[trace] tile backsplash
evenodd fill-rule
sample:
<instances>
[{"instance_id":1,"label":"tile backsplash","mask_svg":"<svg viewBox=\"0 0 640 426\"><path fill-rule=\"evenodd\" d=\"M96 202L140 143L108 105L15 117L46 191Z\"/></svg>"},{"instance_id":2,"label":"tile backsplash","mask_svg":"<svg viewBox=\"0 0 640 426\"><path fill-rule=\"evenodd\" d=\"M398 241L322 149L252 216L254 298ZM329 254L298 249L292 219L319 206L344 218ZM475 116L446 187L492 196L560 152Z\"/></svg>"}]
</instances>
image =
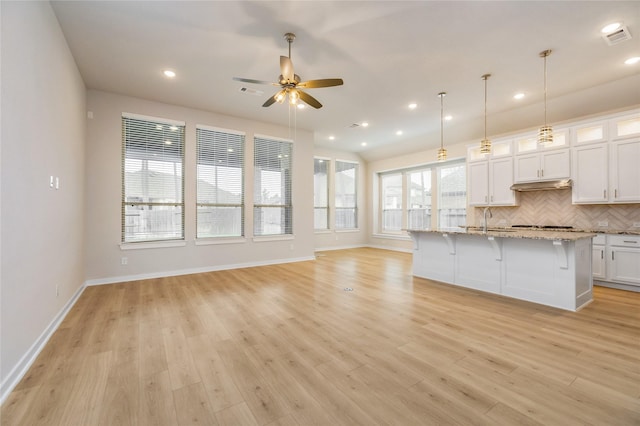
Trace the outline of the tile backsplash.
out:
<instances>
[{"instance_id":1,"label":"tile backsplash","mask_svg":"<svg viewBox=\"0 0 640 426\"><path fill-rule=\"evenodd\" d=\"M606 205L573 205L571 190L566 190L555 190L524 192L520 193L520 205L513 207L490 207L493 217L487 221L490 226L510 226L516 224L551 225L570 225L574 227L583 229L640 230L638 227L633 227L634 224L640 224L640 204ZM482 221L483 208L474 208L472 215L475 225L480 225ZM603 222L607 222L609 226L602 226Z\"/></svg>"}]
</instances>

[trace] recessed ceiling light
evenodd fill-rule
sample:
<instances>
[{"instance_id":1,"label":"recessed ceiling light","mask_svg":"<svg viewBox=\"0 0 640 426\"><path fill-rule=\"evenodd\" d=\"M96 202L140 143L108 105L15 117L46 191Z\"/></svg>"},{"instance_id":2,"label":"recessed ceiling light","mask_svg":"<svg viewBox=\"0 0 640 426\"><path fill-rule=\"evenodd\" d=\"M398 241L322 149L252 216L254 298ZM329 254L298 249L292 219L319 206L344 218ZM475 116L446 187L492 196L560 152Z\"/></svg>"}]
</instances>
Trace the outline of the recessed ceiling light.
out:
<instances>
[{"instance_id":1,"label":"recessed ceiling light","mask_svg":"<svg viewBox=\"0 0 640 426\"><path fill-rule=\"evenodd\" d=\"M330 137L329 135L329 140L334 140L335 138L335 136L331 135Z\"/></svg>"},{"instance_id":2,"label":"recessed ceiling light","mask_svg":"<svg viewBox=\"0 0 640 426\"><path fill-rule=\"evenodd\" d=\"M415 109L417 106L417 104L415 103L410 103L408 106L409 109Z\"/></svg>"},{"instance_id":3,"label":"recessed ceiling light","mask_svg":"<svg viewBox=\"0 0 640 426\"><path fill-rule=\"evenodd\" d=\"M298 103L297 106L298 109L303 109L305 108L305 104L301 103Z\"/></svg>"},{"instance_id":4,"label":"recessed ceiling light","mask_svg":"<svg viewBox=\"0 0 640 426\"><path fill-rule=\"evenodd\" d=\"M396 130L396 135L398 135L398 136L403 134L403 131L402 130L398 130L397 132Z\"/></svg>"},{"instance_id":5,"label":"recessed ceiling light","mask_svg":"<svg viewBox=\"0 0 640 426\"><path fill-rule=\"evenodd\" d=\"M174 71L170 70L164 70L163 73L166 76L164 77L173 78L177 75L176 74Z\"/></svg>"},{"instance_id":6,"label":"recessed ceiling light","mask_svg":"<svg viewBox=\"0 0 640 426\"><path fill-rule=\"evenodd\" d=\"M169 140L166 140L165 143L166 145L170 145L173 143Z\"/></svg>"},{"instance_id":7,"label":"recessed ceiling light","mask_svg":"<svg viewBox=\"0 0 640 426\"><path fill-rule=\"evenodd\" d=\"M605 34L608 34L620 28L622 24L618 23L613 23L607 25L601 29L601 32Z\"/></svg>"},{"instance_id":8,"label":"recessed ceiling light","mask_svg":"<svg viewBox=\"0 0 640 426\"><path fill-rule=\"evenodd\" d=\"M525 96L525 94L523 93L518 93L514 95L513 98L517 100L523 99Z\"/></svg>"},{"instance_id":9,"label":"recessed ceiling light","mask_svg":"<svg viewBox=\"0 0 640 426\"><path fill-rule=\"evenodd\" d=\"M640 57L632 57L628 59L623 62L628 65L632 65L640 62Z\"/></svg>"},{"instance_id":10,"label":"recessed ceiling light","mask_svg":"<svg viewBox=\"0 0 640 426\"><path fill-rule=\"evenodd\" d=\"M362 141L361 146L365 147L363 146L367 146L367 142L363 142Z\"/></svg>"},{"instance_id":11,"label":"recessed ceiling light","mask_svg":"<svg viewBox=\"0 0 640 426\"><path fill-rule=\"evenodd\" d=\"M448 115L443 118L448 121L452 120L453 117L450 115Z\"/></svg>"},{"instance_id":12,"label":"recessed ceiling light","mask_svg":"<svg viewBox=\"0 0 640 426\"><path fill-rule=\"evenodd\" d=\"M363 127L368 127L369 123L367 122L362 122L361 125Z\"/></svg>"}]
</instances>

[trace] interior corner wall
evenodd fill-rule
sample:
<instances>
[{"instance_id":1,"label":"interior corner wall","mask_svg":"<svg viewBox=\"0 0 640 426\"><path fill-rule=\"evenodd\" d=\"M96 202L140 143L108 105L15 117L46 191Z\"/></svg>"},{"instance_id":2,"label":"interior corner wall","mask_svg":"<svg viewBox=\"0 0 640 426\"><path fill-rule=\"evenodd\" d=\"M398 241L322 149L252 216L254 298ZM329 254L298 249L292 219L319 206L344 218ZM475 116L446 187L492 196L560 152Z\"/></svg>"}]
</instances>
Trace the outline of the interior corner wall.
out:
<instances>
[{"instance_id":1,"label":"interior corner wall","mask_svg":"<svg viewBox=\"0 0 640 426\"><path fill-rule=\"evenodd\" d=\"M367 190L366 179L368 166L366 162L356 153L324 148L316 147L314 151L314 157L325 158L331 160L331 164L329 174L329 205L330 229L325 231L319 231L315 232L315 248L317 251L349 248L366 246L368 243L368 238L369 224L367 211L370 203ZM358 229L354 230L336 231L335 226L331 219L335 217L335 186L333 186L335 170L335 164L336 160L341 160L359 163L357 181L357 195L358 217L357 216Z\"/></svg>"},{"instance_id":2,"label":"interior corner wall","mask_svg":"<svg viewBox=\"0 0 640 426\"><path fill-rule=\"evenodd\" d=\"M236 267L312 259L314 250L313 219L313 184L313 136L310 131L297 130L293 148L293 163L292 186L294 238L288 240L260 241L253 239L252 212L253 188L253 135L257 134L288 139L289 128L193 109L89 89L87 97L87 108L94 118L88 120L86 192L86 275L88 284L98 284L161 276L175 275ZM121 250L122 137L121 117L124 112L185 122L185 246ZM196 124L246 132L245 181L245 241L240 243L195 245L196 221ZM123 256L127 258L126 266L122 261Z\"/></svg>"},{"instance_id":3,"label":"interior corner wall","mask_svg":"<svg viewBox=\"0 0 640 426\"><path fill-rule=\"evenodd\" d=\"M47 331L82 288L84 280L84 146L86 134L85 113L86 89L49 2L3 2L1 6L1 70L0 74L1 106L1 215L2 220L0 274L1 289L0 324L0 369L3 396L20 377ZM54 179L54 188L50 187L51 175ZM59 183L59 189L55 189L55 178Z\"/></svg>"}]
</instances>

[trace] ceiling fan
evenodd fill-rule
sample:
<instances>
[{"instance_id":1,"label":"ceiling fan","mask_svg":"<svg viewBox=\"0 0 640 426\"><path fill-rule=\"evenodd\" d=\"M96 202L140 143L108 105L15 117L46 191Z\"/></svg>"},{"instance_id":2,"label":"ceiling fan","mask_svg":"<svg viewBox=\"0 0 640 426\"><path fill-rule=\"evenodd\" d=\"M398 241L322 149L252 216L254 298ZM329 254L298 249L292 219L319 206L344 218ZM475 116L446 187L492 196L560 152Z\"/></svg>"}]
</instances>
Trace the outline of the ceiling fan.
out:
<instances>
[{"instance_id":1,"label":"ceiling fan","mask_svg":"<svg viewBox=\"0 0 640 426\"><path fill-rule=\"evenodd\" d=\"M287 33L283 36L287 41L289 45L289 56L280 56L280 64L281 74L278 79L277 83L237 77L233 80L256 84L264 84L278 86L282 89L268 99L262 106L267 108L275 102L282 103L288 96L290 104L297 104L299 100L317 109L323 106L317 99L300 89L309 89L327 87L338 86L343 84L343 80L339 78L310 80L301 82L300 77L294 73L293 64L291 60L291 45L296 35L292 33Z\"/></svg>"}]
</instances>

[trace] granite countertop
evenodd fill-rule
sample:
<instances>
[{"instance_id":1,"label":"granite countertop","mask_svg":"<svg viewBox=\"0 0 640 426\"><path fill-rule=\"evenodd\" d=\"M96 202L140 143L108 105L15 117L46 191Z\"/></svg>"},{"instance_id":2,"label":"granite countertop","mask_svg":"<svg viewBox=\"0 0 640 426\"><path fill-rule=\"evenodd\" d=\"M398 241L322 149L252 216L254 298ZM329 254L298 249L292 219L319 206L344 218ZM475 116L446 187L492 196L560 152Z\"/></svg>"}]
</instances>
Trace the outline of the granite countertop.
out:
<instances>
[{"instance_id":1,"label":"granite countertop","mask_svg":"<svg viewBox=\"0 0 640 426\"><path fill-rule=\"evenodd\" d=\"M461 228L445 229L417 230L407 229L407 232L437 233L446 234L460 234L484 236L491 237L510 238L529 239L574 241L586 238L592 238L598 234L594 232L581 232L561 230L562 231L552 230L544 230L533 228L501 228L489 227L487 232L483 232L482 228L478 227L459 227Z\"/></svg>"}]
</instances>

